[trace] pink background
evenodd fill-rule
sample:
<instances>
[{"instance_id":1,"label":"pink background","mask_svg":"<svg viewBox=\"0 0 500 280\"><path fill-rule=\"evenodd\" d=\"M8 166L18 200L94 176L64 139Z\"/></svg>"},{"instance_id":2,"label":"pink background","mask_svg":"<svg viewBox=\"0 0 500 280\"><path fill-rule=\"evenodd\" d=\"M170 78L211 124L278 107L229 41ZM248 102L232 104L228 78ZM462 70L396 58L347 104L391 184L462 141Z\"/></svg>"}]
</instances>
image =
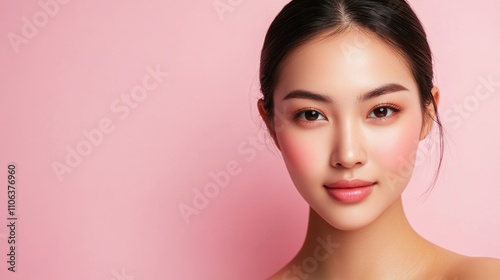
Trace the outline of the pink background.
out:
<instances>
[{"instance_id":1,"label":"pink background","mask_svg":"<svg viewBox=\"0 0 500 280\"><path fill-rule=\"evenodd\" d=\"M269 140L257 113L259 55L266 30L274 17L287 1L251 0L219 0L231 8L219 15L211 1L108 1L86 0L61 1L47 8L52 15L44 17L43 6L36 1L0 1L0 83L2 90L0 97L0 175L0 279L100 279L104 280L205 279L264 279L290 259L298 249L305 234L308 208L293 186L277 149L262 144ZM425 201L417 198L428 187L434 168L433 162L418 165L410 185L404 195L406 211L412 224L424 237L444 247L466 255L500 257L500 170L500 134L498 121L500 117L500 39L497 1L412 0L411 3L426 27L436 61L436 84L441 87L442 101L439 109L448 132L444 166L437 186ZM10 161L18 164L17 205L17 273L7 272L7 186L7 165ZM214 182L211 173L226 170L228 164L234 166L227 185L209 198L206 206L186 222L179 210L180 204L192 205L195 192ZM74 150L79 144L87 155L59 180L52 166L56 161L64 165L68 147ZM114 129L85 151L85 131L95 131L103 120ZM10 31L22 37L23 18L38 24L22 44L14 45L9 41ZM139 91L144 79L148 79L148 66L169 74L148 82L157 86L145 93ZM113 104L125 110L121 97L139 94L128 115L112 109ZM456 106L465 106L467 117L454 112ZM488 90L481 81L489 79L497 83ZM477 89L488 96L481 101L474 95Z\"/></svg>"}]
</instances>

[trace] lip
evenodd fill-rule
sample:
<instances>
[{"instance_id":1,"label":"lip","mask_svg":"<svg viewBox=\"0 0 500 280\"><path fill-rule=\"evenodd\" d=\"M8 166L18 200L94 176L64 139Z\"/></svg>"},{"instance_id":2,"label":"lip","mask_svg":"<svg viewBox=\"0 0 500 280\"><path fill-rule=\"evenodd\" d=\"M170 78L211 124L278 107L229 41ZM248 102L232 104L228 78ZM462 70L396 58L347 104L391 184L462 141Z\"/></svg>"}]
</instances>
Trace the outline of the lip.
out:
<instances>
[{"instance_id":1,"label":"lip","mask_svg":"<svg viewBox=\"0 0 500 280\"><path fill-rule=\"evenodd\" d=\"M324 185L331 197L342 203L355 203L359 202L363 200L370 195L376 182L372 182L357 179L353 180L340 180L328 185Z\"/></svg>"},{"instance_id":2,"label":"lip","mask_svg":"<svg viewBox=\"0 0 500 280\"><path fill-rule=\"evenodd\" d=\"M332 189L338 189L357 188L370 186L376 183L374 182L366 181L358 179L354 179L352 180L339 180L326 186L327 188Z\"/></svg>"}]
</instances>

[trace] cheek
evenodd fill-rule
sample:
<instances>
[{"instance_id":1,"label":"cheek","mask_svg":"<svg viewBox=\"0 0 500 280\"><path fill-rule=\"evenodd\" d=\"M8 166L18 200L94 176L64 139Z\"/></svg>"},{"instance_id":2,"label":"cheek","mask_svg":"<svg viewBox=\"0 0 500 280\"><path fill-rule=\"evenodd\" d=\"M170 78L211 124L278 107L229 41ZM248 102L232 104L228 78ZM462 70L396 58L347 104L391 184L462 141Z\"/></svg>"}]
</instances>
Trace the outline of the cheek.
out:
<instances>
[{"instance_id":1,"label":"cheek","mask_svg":"<svg viewBox=\"0 0 500 280\"><path fill-rule=\"evenodd\" d=\"M409 179L413 171L416 153L418 147L420 131L420 123L413 121L414 122L403 124L400 126L392 128L384 133L379 133L373 136L374 138L378 138L373 147L373 159L385 174L395 175L401 178Z\"/></svg>"},{"instance_id":2,"label":"cheek","mask_svg":"<svg viewBox=\"0 0 500 280\"><path fill-rule=\"evenodd\" d=\"M306 134L302 133L295 133L291 132L288 132L278 135L279 143L283 157L291 176L300 179L297 177L313 176L324 169L325 159L325 146L318 140L323 138L317 134L311 133Z\"/></svg>"}]
</instances>

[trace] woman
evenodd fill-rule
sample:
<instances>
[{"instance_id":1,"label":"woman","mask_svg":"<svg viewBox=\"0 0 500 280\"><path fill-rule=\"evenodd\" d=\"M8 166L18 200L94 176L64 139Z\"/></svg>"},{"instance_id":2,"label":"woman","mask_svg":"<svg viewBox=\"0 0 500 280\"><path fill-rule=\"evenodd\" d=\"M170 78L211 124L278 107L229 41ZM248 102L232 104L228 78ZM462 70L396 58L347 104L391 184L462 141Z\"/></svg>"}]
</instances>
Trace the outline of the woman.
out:
<instances>
[{"instance_id":1,"label":"woman","mask_svg":"<svg viewBox=\"0 0 500 280\"><path fill-rule=\"evenodd\" d=\"M489 258L476 258L460 255L435 245L418 235L410 225L403 210L401 196L411 177L413 169L401 168L409 162L413 168L419 142L428 136L434 125L438 130L442 149L443 135L438 113L439 89L433 85L433 73L431 52L422 25L408 4L403 0L293 0L283 8L271 25L265 39L261 59L260 79L263 98L258 101L259 112L282 155L294 185L310 206L308 229L304 244L295 257L269 279L500 279L500 260Z\"/></svg>"}]
</instances>

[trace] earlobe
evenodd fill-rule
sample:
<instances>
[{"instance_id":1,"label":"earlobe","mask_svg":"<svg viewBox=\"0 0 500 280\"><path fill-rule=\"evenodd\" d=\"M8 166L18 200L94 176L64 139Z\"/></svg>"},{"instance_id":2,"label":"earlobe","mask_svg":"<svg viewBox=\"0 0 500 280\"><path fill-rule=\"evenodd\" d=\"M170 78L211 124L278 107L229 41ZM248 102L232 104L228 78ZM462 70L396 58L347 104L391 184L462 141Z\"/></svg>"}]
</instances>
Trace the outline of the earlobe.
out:
<instances>
[{"instance_id":1,"label":"earlobe","mask_svg":"<svg viewBox=\"0 0 500 280\"><path fill-rule=\"evenodd\" d=\"M431 90L431 92L433 96L436 106L436 108L439 107L440 96L440 92L438 87L436 86L434 86Z\"/></svg>"},{"instance_id":2,"label":"earlobe","mask_svg":"<svg viewBox=\"0 0 500 280\"><path fill-rule=\"evenodd\" d=\"M424 114L424 118L423 122L420 136L420 140L421 140L425 139L432 129L435 116L435 112L439 106L440 96L439 88L435 86L431 89L431 91L436 107L435 109L432 103L431 103L427 106L426 111L427 109L428 114Z\"/></svg>"},{"instance_id":3,"label":"earlobe","mask_svg":"<svg viewBox=\"0 0 500 280\"><path fill-rule=\"evenodd\" d=\"M278 149L280 149L276 136L273 125L271 121L268 117L267 113L264 107L264 100L261 98L260 98L257 103L259 113L264 122L265 122L266 126Z\"/></svg>"}]
</instances>

